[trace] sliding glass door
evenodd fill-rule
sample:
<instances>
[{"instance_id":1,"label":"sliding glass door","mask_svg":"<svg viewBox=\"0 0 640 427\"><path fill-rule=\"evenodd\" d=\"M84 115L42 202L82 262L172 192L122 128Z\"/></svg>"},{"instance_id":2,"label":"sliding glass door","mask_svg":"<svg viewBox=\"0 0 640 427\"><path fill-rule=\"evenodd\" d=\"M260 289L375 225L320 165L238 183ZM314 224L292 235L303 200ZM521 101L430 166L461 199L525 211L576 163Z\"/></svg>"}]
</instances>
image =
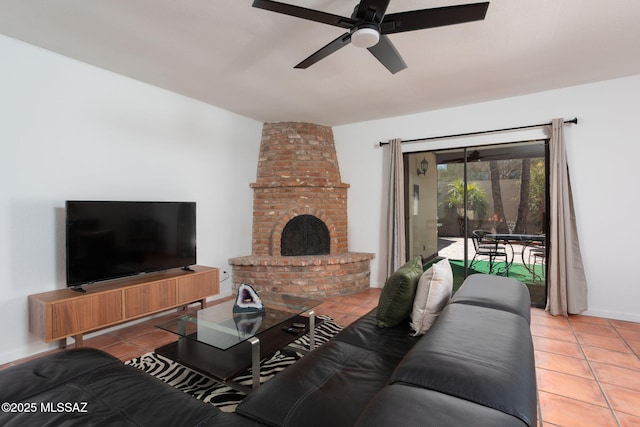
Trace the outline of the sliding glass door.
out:
<instances>
[{"instance_id":1,"label":"sliding glass door","mask_svg":"<svg viewBox=\"0 0 640 427\"><path fill-rule=\"evenodd\" d=\"M404 169L406 174L405 185L406 201L405 212L409 220L405 222L410 240L407 240L409 258L421 255L425 258L434 258L438 252L438 194L436 190L438 183L437 160L435 153L417 153L404 156Z\"/></svg>"},{"instance_id":2,"label":"sliding glass door","mask_svg":"<svg viewBox=\"0 0 640 427\"><path fill-rule=\"evenodd\" d=\"M546 141L531 141L518 143L405 154L407 233L407 251L410 256L421 255L425 258L445 257L450 259L458 285L468 274L485 273L516 278L528 286L533 304L543 307L546 301L546 245L548 201L547 192Z\"/></svg>"}]
</instances>

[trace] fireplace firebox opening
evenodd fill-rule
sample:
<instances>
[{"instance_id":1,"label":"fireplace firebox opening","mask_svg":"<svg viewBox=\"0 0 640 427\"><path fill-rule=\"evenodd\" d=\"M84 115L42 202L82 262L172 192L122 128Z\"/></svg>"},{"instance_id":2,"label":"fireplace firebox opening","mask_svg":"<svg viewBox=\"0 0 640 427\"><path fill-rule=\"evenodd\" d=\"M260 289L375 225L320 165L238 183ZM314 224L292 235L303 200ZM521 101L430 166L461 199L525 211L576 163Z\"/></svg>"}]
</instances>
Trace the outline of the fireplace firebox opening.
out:
<instances>
[{"instance_id":1,"label":"fireplace firebox opening","mask_svg":"<svg viewBox=\"0 0 640 427\"><path fill-rule=\"evenodd\" d=\"M328 229L324 222L318 218L312 215L299 215L290 220L285 226L281 235L281 256L322 255L330 254L330 234Z\"/></svg>"}]
</instances>

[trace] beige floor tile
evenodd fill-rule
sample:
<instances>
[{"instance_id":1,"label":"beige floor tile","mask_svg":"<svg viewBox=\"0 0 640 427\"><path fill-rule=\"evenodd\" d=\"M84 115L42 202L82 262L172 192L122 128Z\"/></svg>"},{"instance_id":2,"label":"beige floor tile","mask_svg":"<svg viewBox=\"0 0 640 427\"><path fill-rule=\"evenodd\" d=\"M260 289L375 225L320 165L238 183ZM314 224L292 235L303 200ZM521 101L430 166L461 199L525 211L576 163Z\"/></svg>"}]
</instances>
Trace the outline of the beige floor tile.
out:
<instances>
[{"instance_id":1,"label":"beige floor tile","mask_svg":"<svg viewBox=\"0 0 640 427\"><path fill-rule=\"evenodd\" d=\"M640 342L640 330L632 329L618 328L617 331L622 338L626 340L631 341Z\"/></svg>"},{"instance_id":2,"label":"beige floor tile","mask_svg":"<svg viewBox=\"0 0 640 427\"><path fill-rule=\"evenodd\" d=\"M544 311L544 314L540 315L533 315L531 318L531 324L534 324L552 328L556 328L570 330L570 325L566 318L559 316L552 316Z\"/></svg>"},{"instance_id":3,"label":"beige floor tile","mask_svg":"<svg viewBox=\"0 0 640 427\"><path fill-rule=\"evenodd\" d=\"M105 351L122 360L126 356L132 354L136 354L142 352L146 352L146 350L128 341L125 341L120 343L112 345L103 349Z\"/></svg>"},{"instance_id":4,"label":"beige floor tile","mask_svg":"<svg viewBox=\"0 0 640 427\"><path fill-rule=\"evenodd\" d=\"M533 336L535 336L559 340L564 341L573 342L577 342L576 337L574 333L568 328L564 329L556 328L538 324L532 322L530 329Z\"/></svg>"},{"instance_id":5,"label":"beige floor tile","mask_svg":"<svg viewBox=\"0 0 640 427\"><path fill-rule=\"evenodd\" d=\"M640 332L640 323L631 322L627 321L615 320L609 320L610 324L616 328L617 329L628 329L638 331Z\"/></svg>"},{"instance_id":6,"label":"beige floor tile","mask_svg":"<svg viewBox=\"0 0 640 427\"><path fill-rule=\"evenodd\" d=\"M565 341L533 336L533 343L536 350L549 352L577 358L582 358L583 354L578 344Z\"/></svg>"},{"instance_id":7,"label":"beige floor tile","mask_svg":"<svg viewBox=\"0 0 640 427\"><path fill-rule=\"evenodd\" d=\"M616 427L617 423L612 411L604 407L541 391L539 394L543 422L562 427Z\"/></svg>"},{"instance_id":8,"label":"beige floor tile","mask_svg":"<svg viewBox=\"0 0 640 427\"><path fill-rule=\"evenodd\" d=\"M608 337L618 337L618 333L612 326L604 325L600 325L589 323L577 323L573 322L571 326L576 333L582 333L587 334L598 335Z\"/></svg>"},{"instance_id":9,"label":"beige floor tile","mask_svg":"<svg viewBox=\"0 0 640 427\"><path fill-rule=\"evenodd\" d=\"M594 379L594 376L590 367L586 360L579 358L566 356L559 354L540 351L535 351L535 367L550 370L590 379Z\"/></svg>"},{"instance_id":10,"label":"beige floor tile","mask_svg":"<svg viewBox=\"0 0 640 427\"><path fill-rule=\"evenodd\" d=\"M606 383L602 383L602 387L614 410L635 416L640 418L640 391L633 390Z\"/></svg>"},{"instance_id":11,"label":"beige floor tile","mask_svg":"<svg viewBox=\"0 0 640 427\"><path fill-rule=\"evenodd\" d=\"M615 351L626 353L632 352L630 348L621 337L613 337L598 335L583 333L577 333L578 342L583 345L602 348L610 350Z\"/></svg>"},{"instance_id":12,"label":"beige floor tile","mask_svg":"<svg viewBox=\"0 0 640 427\"><path fill-rule=\"evenodd\" d=\"M603 407L607 407L607 402L598 384L595 380L544 369L537 369L538 390L574 399Z\"/></svg>"},{"instance_id":13,"label":"beige floor tile","mask_svg":"<svg viewBox=\"0 0 640 427\"><path fill-rule=\"evenodd\" d=\"M154 350L157 348L175 341L177 340L177 335L166 331L156 329L155 330L143 335L137 336L129 340L132 343L138 346L148 350Z\"/></svg>"},{"instance_id":14,"label":"beige floor tile","mask_svg":"<svg viewBox=\"0 0 640 427\"><path fill-rule=\"evenodd\" d=\"M609 350L597 347L593 347L584 345L582 348L588 360L594 362L600 362L602 363L635 370L640 372L640 360L634 353L623 353Z\"/></svg>"},{"instance_id":15,"label":"beige floor tile","mask_svg":"<svg viewBox=\"0 0 640 427\"><path fill-rule=\"evenodd\" d=\"M595 373L596 379L602 383L606 383L615 385L640 392L640 373L637 371L598 362L591 362L590 365Z\"/></svg>"},{"instance_id":16,"label":"beige floor tile","mask_svg":"<svg viewBox=\"0 0 640 427\"><path fill-rule=\"evenodd\" d=\"M623 413L616 412L616 416L618 419L620 423L620 427L640 427L640 417L635 417L635 416Z\"/></svg>"},{"instance_id":17,"label":"beige floor tile","mask_svg":"<svg viewBox=\"0 0 640 427\"><path fill-rule=\"evenodd\" d=\"M606 326L610 326L610 322L608 319L596 317L580 315L571 315L567 318L571 324L585 323L590 324Z\"/></svg>"}]
</instances>

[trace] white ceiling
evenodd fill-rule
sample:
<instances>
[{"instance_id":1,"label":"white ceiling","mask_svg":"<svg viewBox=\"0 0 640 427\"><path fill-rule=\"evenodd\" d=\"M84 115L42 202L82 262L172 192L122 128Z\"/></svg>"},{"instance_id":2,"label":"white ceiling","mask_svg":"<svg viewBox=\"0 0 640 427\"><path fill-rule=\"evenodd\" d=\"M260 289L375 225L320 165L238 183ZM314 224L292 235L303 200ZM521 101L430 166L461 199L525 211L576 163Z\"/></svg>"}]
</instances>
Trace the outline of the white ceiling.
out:
<instances>
[{"instance_id":1,"label":"white ceiling","mask_svg":"<svg viewBox=\"0 0 640 427\"><path fill-rule=\"evenodd\" d=\"M389 36L409 67L392 76L368 51L350 45L303 71L292 67L346 30L250 7L253 0L0 0L0 33L37 45L75 59L262 121L303 121L333 126L503 98L640 73L640 0L490 0L486 20ZM358 0L281 0L288 3L349 17ZM391 0L388 13L474 2L479 0Z\"/></svg>"}]
</instances>

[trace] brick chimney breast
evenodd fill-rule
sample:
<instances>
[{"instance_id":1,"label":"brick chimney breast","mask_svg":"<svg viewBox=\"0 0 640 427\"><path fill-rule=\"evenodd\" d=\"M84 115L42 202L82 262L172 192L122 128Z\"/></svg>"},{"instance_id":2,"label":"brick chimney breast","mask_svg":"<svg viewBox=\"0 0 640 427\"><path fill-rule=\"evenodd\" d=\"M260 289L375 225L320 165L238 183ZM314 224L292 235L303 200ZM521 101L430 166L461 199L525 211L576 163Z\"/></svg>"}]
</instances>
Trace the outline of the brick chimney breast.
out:
<instances>
[{"instance_id":1,"label":"brick chimney breast","mask_svg":"<svg viewBox=\"0 0 640 427\"><path fill-rule=\"evenodd\" d=\"M341 182L340 173L335 148L332 129L329 127L305 123L300 123L280 122L282 123L266 123L263 128L257 174L257 180L253 187L335 187L348 186Z\"/></svg>"},{"instance_id":2,"label":"brick chimney breast","mask_svg":"<svg viewBox=\"0 0 640 427\"><path fill-rule=\"evenodd\" d=\"M261 140L256 183L249 184L254 190L252 241L252 256L231 259L234 290L243 282L252 284L259 292L278 292L307 296L349 293L349 289L359 290L369 286L369 262L374 254L348 253L348 239L347 192L349 185L341 182L332 128L315 124L294 122L264 123ZM292 219L303 215L314 217L325 225L329 233L329 254L310 256L281 256L281 239L283 230ZM254 268L259 265L266 268Z\"/></svg>"}]
</instances>

